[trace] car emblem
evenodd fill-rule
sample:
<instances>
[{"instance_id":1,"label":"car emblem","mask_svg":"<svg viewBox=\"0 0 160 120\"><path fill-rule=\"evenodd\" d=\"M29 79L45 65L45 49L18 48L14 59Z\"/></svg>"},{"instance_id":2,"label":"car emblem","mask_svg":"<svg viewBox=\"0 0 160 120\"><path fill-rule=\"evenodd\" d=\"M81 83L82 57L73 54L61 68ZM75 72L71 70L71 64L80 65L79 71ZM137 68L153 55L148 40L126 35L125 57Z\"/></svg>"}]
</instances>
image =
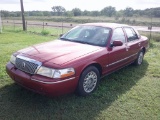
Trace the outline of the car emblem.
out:
<instances>
[{"instance_id":1,"label":"car emblem","mask_svg":"<svg viewBox=\"0 0 160 120\"><path fill-rule=\"evenodd\" d=\"M26 65L24 61L22 64L23 69L24 67L25 69L25 65Z\"/></svg>"}]
</instances>

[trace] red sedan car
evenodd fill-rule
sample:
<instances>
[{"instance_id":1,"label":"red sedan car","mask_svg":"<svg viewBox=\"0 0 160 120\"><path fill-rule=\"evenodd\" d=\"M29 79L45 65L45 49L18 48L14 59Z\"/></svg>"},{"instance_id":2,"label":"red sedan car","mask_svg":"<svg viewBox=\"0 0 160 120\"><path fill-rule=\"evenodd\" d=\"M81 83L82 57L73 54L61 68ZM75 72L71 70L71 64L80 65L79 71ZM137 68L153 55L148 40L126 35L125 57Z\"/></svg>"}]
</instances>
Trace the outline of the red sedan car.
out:
<instances>
[{"instance_id":1,"label":"red sedan car","mask_svg":"<svg viewBox=\"0 0 160 120\"><path fill-rule=\"evenodd\" d=\"M141 65L143 60L144 55L147 50L149 45L148 38L139 34L135 29L130 26L126 25L111 23L89 23L76 26L57 40L36 45L27 48L16 52L12 55L10 61L6 66L6 70L9 76L17 83L22 86L26 88L42 94L50 95L54 96L69 93L76 91L79 95L84 96L91 94L97 87L100 80L103 76L115 71L129 64L134 63L137 65Z\"/></svg>"}]
</instances>

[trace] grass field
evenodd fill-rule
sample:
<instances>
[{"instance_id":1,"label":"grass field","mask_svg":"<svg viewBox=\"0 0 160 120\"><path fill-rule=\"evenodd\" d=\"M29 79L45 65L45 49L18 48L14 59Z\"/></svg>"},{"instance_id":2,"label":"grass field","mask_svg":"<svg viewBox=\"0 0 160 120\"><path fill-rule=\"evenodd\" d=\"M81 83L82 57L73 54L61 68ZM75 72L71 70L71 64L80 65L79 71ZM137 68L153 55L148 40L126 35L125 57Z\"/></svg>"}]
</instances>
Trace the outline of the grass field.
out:
<instances>
[{"instance_id":1,"label":"grass field","mask_svg":"<svg viewBox=\"0 0 160 120\"><path fill-rule=\"evenodd\" d=\"M141 66L137 67L131 65L120 70L102 79L98 88L95 93L90 96L86 97L79 97L73 94L71 94L55 98L49 98L45 96L40 95L27 90L15 84L8 76L5 71L5 65L9 60L11 54L15 51L33 44L49 41L55 38L49 36L45 36L35 35L30 33L20 32L5 32L0 35L0 95L0 120L65 120L136 120L160 120L160 48L160 42L151 42L151 48L145 56L144 62Z\"/></svg>"}]
</instances>

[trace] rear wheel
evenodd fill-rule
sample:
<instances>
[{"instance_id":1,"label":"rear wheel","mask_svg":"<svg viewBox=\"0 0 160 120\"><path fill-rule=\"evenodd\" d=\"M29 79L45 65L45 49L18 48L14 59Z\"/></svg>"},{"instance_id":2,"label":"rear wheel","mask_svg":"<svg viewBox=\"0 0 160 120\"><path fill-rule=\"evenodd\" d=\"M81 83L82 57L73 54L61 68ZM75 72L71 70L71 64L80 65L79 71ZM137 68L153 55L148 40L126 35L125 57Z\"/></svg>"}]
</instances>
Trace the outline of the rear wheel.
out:
<instances>
[{"instance_id":1,"label":"rear wheel","mask_svg":"<svg viewBox=\"0 0 160 120\"><path fill-rule=\"evenodd\" d=\"M80 77L79 82L77 89L78 94L81 96L85 96L89 95L96 89L99 82L100 76L99 72L97 68L93 66L89 66L89 67L85 69L82 73Z\"/></svg>"},{"instance_id":2,"label":"rear wheel","mask_svg":"<svg viewBox=\"0 0 160 120\"><path fill-rule=\"evenodd\" d=\"M138 54L138 56L134 63L134 64L138 66L142 64L144 55L144 53L142 49Z\"/></svg>"}]
</instances>

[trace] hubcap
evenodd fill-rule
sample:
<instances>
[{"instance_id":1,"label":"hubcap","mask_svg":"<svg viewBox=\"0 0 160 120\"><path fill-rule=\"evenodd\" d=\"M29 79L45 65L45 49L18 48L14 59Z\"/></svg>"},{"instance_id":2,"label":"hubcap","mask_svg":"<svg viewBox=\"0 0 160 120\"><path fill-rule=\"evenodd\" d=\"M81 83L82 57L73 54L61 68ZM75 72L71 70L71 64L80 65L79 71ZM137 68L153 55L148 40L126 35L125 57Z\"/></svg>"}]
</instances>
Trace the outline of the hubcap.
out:
<instances>
[{"instance_id":1,"label":"hubcap","mask_svg":"<svg viewBox=\"0 0 160 120\"><path fill-rule=\"evenodd\" d=\"M138 64L140 65L142 63L143 59L143 52L140 52L138 59Z\"/></svg>"},{"instance_id":2,"label":"hubcap","mask_svg":"<svg viewBox=\"0 0 160 120\"><path fill-rule=\"evenodd\" d=\"M97 82L97 74L93 71L90 72L85 76L83 86L85 92L89 93L93 91L96 86Z\"/></svg>"}]
</instances>

